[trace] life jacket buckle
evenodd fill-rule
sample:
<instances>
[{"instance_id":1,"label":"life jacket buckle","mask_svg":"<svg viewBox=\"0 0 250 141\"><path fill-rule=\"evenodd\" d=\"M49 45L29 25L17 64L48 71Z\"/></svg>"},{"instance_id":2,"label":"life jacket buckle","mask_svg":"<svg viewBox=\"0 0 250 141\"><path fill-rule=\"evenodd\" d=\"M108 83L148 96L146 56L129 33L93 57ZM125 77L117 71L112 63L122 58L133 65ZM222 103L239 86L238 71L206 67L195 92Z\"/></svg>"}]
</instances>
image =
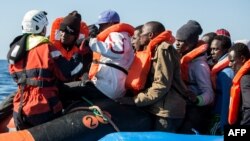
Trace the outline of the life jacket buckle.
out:
<instances>
[{"instance_id":1,"label":"life jacket buckle","mask_svg":"<svg viewBox=\"0 0 250 141\"><path fill-rule=\"evenodd\" d=\"M23 85L27 84L26 83L26 79L27 80L26 74L23 73L19 79L18 79L17 83Z\"/></svg>"}]
</instances>

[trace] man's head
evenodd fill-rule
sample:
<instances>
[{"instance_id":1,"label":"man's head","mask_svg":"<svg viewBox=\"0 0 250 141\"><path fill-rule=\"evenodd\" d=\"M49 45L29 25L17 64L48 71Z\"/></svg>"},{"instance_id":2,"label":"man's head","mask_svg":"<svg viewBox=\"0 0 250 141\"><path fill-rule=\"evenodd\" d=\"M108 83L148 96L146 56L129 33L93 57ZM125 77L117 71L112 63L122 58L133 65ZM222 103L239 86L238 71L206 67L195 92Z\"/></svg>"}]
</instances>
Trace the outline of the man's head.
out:
<instances>
[{"instance_id":1,"label":"man's head","mask_svg":"<svg viewBox=\"0 0 250 141\"><path fill-rule=\"evenodd\" d=\"M140 34L142 33L142 29L143 25L139 25L141 26L137 26L135 29L134 34L132 37L131 41L132 45L135 50L135 51L139 51L143 50L143 46L141 46L140 41Z\"/></svg>"},{"instance_id":2,"label":"man's head","mask_svg":"<svg viewBox=\"0 0 250 141\"><path fill-rule=\"evenodd\" d=\"M197 21L191 20L189 20L189 21L178 29L176 35L176 47L177 51L181 54L184 54L190 51L196 46L198 42L199 36L202 32L203 31L200 25Z\"/></svg>"},{"instance_id":3,"label":"man's head","mask_svg":"<svg viewBox=\"0 0 250 141\"><path fill-rule=\"evenodd\" d=\"M213 32L209 32L209 33L204 34L201 39L203 41L209 45L211 45L211 43L215 36L217 36L217 34Z\"/></svg>"},{"instance_id":4,"label":"man's head","mask_svg":"<svg viewBox=\"0 0 250 141\"><path fill-rule=\"evenodd\" d=\"M248 46L248 47L250 51L250 40L246 39L240 39L242 40L237 40L233 42L233 44L240 43L242 43Z\"/></svg>"},{"instance_id":5,"label":"man's head","mask_svg":"<svg viewBox=\"0 0 250 141\"><path fill-rule=\"evenodd\" d=\"M228 50L231 46L231 42L230 38L229 38L225 36L219 35L220 36L215 36L215 37L212 42L211 45L211 53L213 60L217 62L222 56L228 52Z\"/></svg>"},{"instance_id":6,"label":"man's head","mask_svg":"<svg viewBox=\"0 0 250 141\"><path fill-rule=\"evenodd\" d=\"M210 56L211 54L211 43L215 36L217 36L217 34L213 32L209 32L209 33L204 34L201 39L203 41L208 44L207 55Z\"/></svg>"},{"instance_id":7,"label":"man's head","mask_svg":"<svg viewBox=\"0 0 250 141\"><path fill-rule=\"evenodd\" d=\"M160 22L154 21L150 21L143 25L142 30L142 32L140 36L140 44L145 47L149 44L149 42L161 33L165 31L165 27Z\"/></svg>"},{"instance_id":8,"label":"man's head","mask_svg":"<svg viewBox=\"0 0 250 141\"><path fill-rule=\"evenodd\" d=\"M105 10L107 11L103 11L98 17L98 20L96 24L97 24L101 27L99 27L99 32L100 32L111 26L120 22L120 18L118 13L116 11L112 10Z\"/></svg>"},{"instance_id":9,"label":"man's head","mask_svg":"<svg viewBox=\"0 0 250 141\"><path fill-rule=\"evenodd\" d=\"M245 44L241 43L237 43L233 45L229 50L229 55L228 57L230 62L229 65L233 70L236 74L238 71L246 61L250 59L250 53L248 48Z\"/></svg>"},{"instance_id":10,"label":"man's head","mask_svg":"<svg viewBox=\"0 0 250 141\"><path fill-rule=\"evenodd\" d=\"M67 46L73 46L78 37L80 32L81 16L77 11L74 11L70 13L65 17L60 25L60 40L62 43L63 44Z\"/></svg>"},{"instance_id":11,"label":"man's head","mask_svg":"<svg viewBox=\"0 0 250 141\"><path fill-rule=\"evenodd\" d=\"M46 35L46 26L48 25L48 21L46 15L48 14L44 11L36 10L31 10L27 12L23 18L22 23L22 33L23 33L40 34L44 36Z\"/></svg>"}]
</instances>

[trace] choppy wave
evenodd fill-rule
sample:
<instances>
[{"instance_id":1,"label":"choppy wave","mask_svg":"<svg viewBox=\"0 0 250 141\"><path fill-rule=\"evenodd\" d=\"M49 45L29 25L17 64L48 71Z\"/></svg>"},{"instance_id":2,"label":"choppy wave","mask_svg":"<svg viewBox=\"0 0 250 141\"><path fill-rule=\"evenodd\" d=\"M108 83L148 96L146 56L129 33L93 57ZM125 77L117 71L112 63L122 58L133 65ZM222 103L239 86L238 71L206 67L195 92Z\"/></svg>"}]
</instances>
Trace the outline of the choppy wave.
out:
<instances>
[{"instance_id":1,"label":"choppy wave","mask_svg":"<svg viewBox=\"0 0 250 141\"><path fill-rule=\"evenodd\" d=\"M15 91L17 86L15 82L12 79L8 71L8 64L6 60L0 60L0 104L2 100L7 96Z\"/></svg>"}]
</instances>

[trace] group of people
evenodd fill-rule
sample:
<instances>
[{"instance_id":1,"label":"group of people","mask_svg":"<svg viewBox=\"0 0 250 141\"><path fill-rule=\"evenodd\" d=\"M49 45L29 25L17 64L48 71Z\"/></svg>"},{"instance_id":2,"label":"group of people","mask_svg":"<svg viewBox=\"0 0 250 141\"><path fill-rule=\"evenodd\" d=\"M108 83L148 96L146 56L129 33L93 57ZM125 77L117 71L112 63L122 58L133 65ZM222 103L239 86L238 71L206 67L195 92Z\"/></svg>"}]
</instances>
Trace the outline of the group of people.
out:
<instances>
[{"instance_id":1,"label":"group of people","mask_svg":"<svg viewBox=\"0 0 250 141\"><path fill-rule=\"evenodd\" d=\"M232 43L229 32L224 29L209 33L200 38L203 30L200 24L194 20L190 20L178 29L175 37L170 30L166 30L163 24L157 21L150 21L135 28L129 24L120 22L119 14L112 10L106 10L99 15L98 21L99 29L94 25L87 26L81 19L81 15L77 11L73 11L63 18L59 18L54 21L49 39L45 36L48 23L45 11L31 10L25 14L22 23L22 30L23 34L15 38L11 44L8 56L10 74L18 85L18 90L2 103L0 108L13 99L13 116L17 130L26 129L49 121L62 115L62 111L74 100L80 100L82 96L90 100L101 100L110 99L121 104L137 106L150 113L153 122L152 130L179 133L192 134L197 131L202 134L223 134L223 126L228 124L250 125L250 54L247 44L242 42ZM139 75L144 77L140 82L140 89L135 89L127 86L127 80L138 76L132 70L139 66L143 71ZM148 67L138 65L138 59ZM142 53L148 57L144 62ZM0 111L0 117L2 114L3 107Z\"/></svg>"}]
</instances>

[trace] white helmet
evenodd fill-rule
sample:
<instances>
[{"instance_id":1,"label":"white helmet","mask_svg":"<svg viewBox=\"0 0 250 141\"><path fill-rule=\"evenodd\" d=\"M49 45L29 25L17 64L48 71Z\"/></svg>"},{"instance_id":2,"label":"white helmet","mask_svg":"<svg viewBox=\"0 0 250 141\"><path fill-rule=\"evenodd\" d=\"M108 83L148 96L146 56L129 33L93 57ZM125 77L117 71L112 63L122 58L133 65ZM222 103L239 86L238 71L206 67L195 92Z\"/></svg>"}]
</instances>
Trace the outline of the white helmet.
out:
<instances>
[{"instance_id":1,"label":"white helmet","mask_svg":"<svg viewBox=\"0 0 250 141\"><path fill-rule=\"evenodd\" d=\"M24 17L22 21L22 33L35 33L33 34L41 33L44 27L46 27L48 25L48 21L46 15L48 14L44 11L35 10L31 10L27 12Z\"/></svg>"}]
</instances>

